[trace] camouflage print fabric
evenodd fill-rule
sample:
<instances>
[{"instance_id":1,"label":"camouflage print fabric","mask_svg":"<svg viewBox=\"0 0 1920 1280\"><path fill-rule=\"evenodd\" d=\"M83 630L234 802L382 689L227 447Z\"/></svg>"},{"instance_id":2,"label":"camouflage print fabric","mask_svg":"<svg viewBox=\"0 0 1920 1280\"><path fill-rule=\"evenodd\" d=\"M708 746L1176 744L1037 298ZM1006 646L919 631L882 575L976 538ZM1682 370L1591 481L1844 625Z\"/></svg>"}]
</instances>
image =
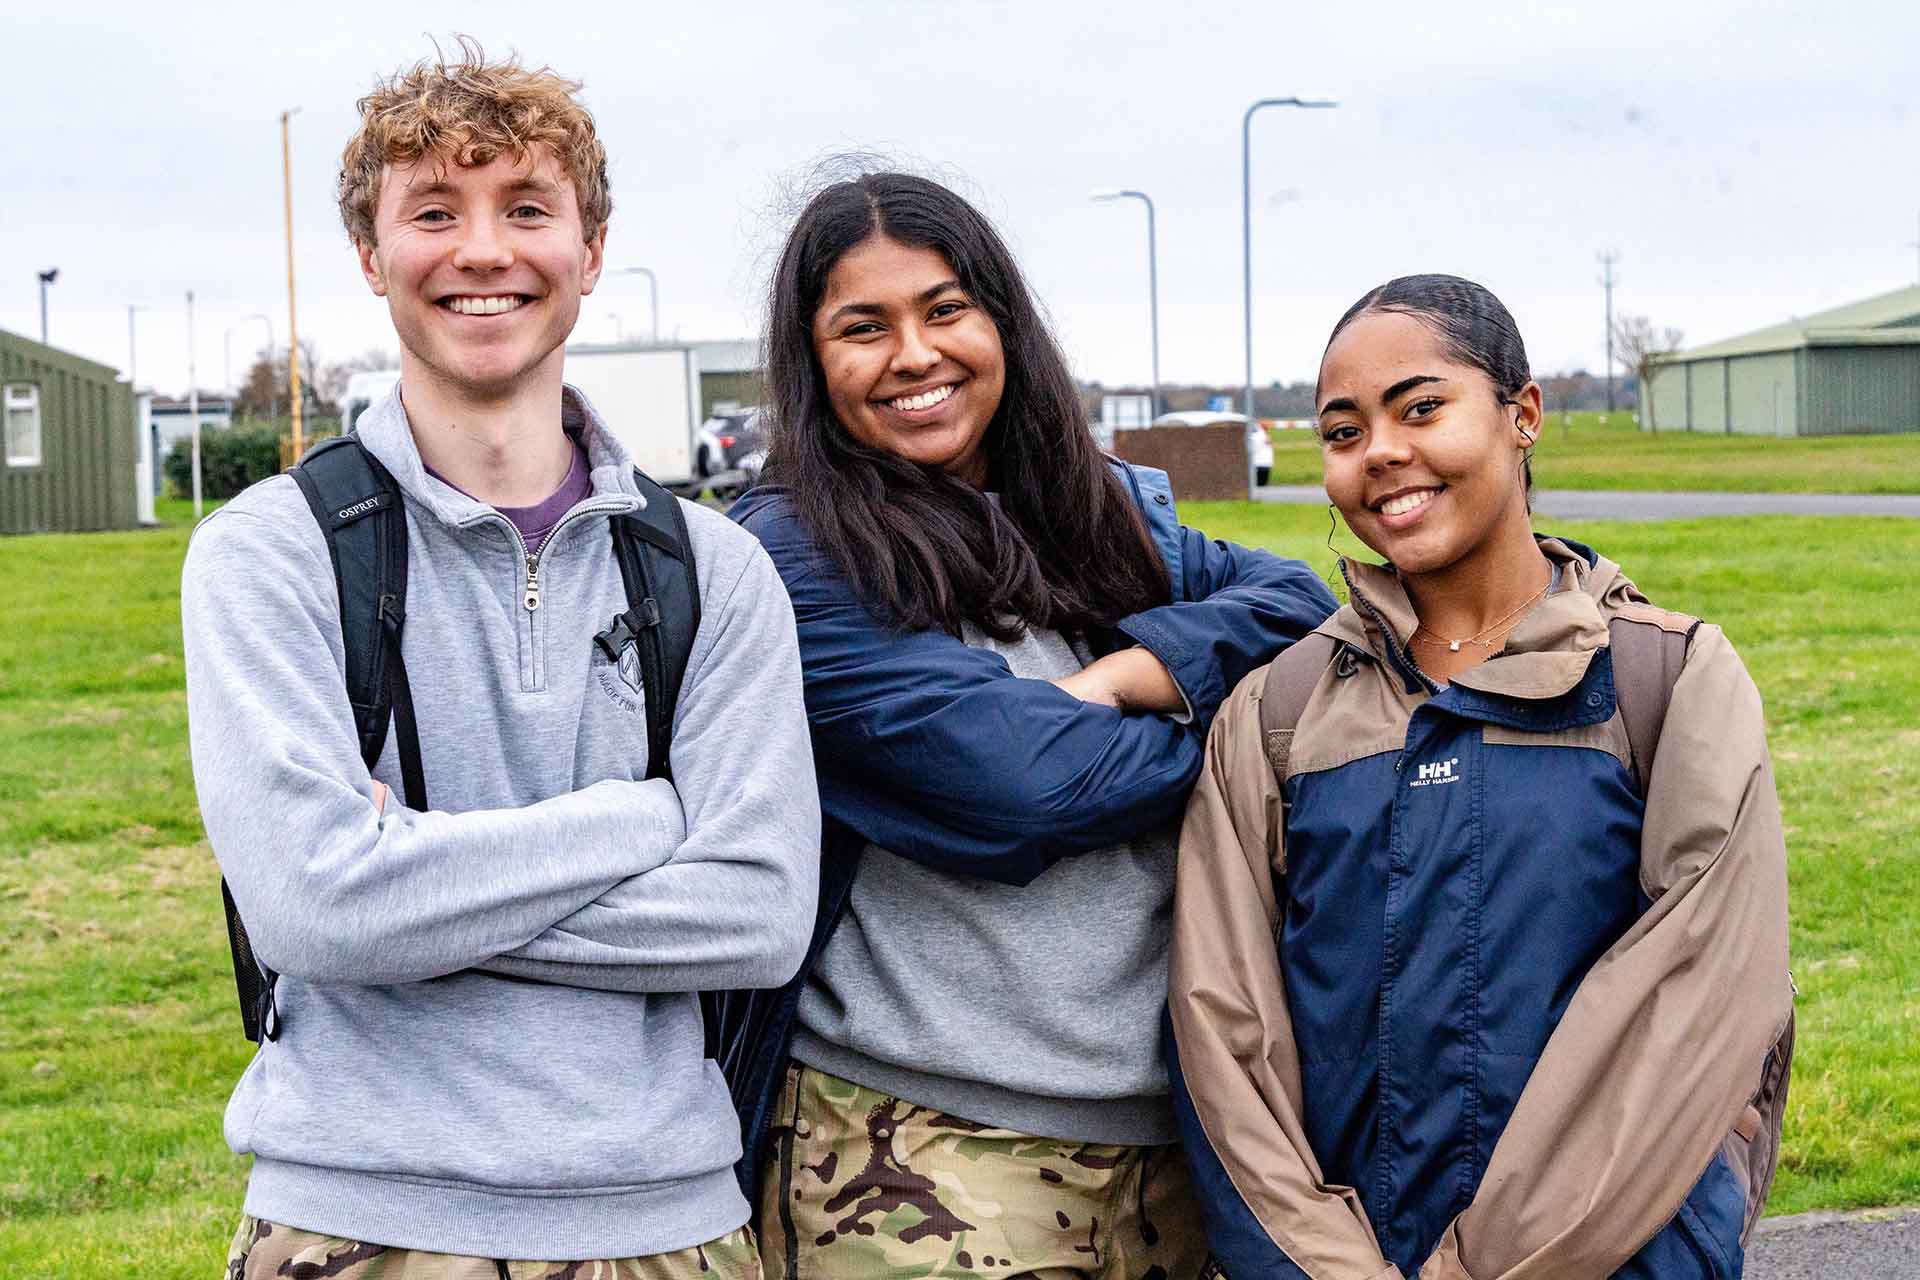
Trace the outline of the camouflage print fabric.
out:
<instances>
[{"instance_id":1,"label":"camouflage print fabric","mask_svg":"<svg viewBox=\"0 0 1920 1280\"><path fill-rule=\"evenodd\" d=\"M932 1277L994 1277L998 1280L1199 1280L1208 1264L1199 1210L1179 1147L1134 1147L1044 1139L981 1125L856 1085L809 1067L790 1064L771 1135L771 1159L763 1173L757 1226L766 1280L921 1280Z\"/></svg>"},{"instance_id":2,"label":"camouflage print fabric","mask_svg":"<svg viewBox=\"0 0 1920 1280\"><path fill-rule=\"evenodd\" d=\"M761 1280L761 1267L752 1230L744 1227L701 1246L663 1254L614 1260L551 1262L496 1260L384 1247L304 1231L245 1216L232 1242L223 1280L468 1280Z\"/></svg>"}]
</instances>

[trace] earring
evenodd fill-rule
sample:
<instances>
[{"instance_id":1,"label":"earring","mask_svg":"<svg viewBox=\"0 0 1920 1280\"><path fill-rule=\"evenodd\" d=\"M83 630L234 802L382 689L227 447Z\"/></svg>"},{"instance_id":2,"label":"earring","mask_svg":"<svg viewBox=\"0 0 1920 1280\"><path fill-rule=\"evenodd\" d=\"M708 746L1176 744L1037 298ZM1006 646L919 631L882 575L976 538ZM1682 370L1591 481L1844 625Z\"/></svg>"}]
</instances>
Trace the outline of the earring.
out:
<instances>
[{"instance_id":1,"label":"earring","mask_svg":"<svg viewBox=\"0 0 1920 1280\"><path fill-rule=\"evenodd\" d=\"M1333 545L1333 539L1337 530L1337 519L1335 505L1330 501L1327 506L1329 518L1329 530L1326 540L1327 549L1335 554L1335 559L1324 579L1335 598L1343 603L1347 601L1344 579L1340 572L1340 554Z\"/></svg>"}]
</instances>

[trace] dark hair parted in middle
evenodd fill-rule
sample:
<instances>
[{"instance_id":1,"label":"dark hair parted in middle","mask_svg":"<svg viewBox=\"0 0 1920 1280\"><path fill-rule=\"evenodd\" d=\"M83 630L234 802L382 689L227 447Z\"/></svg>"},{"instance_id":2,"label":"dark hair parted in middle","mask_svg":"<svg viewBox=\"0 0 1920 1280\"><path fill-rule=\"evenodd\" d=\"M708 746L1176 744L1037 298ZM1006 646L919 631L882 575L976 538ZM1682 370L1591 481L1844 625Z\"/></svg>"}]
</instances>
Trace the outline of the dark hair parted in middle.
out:
<instances>
[{"instance_id":1,"label":"dark hair parted in middle","mask_svg":"<svg viewBox=\"0 0 1920 1280\"><path fill-rule=\"evenodd\" d=\"M1129 493L1092 438L1075 385L1008 249L981 213L937 182L885 171L833 184L812 198L790 233L773 278L767 334L771 449L765 479L784 487L819 546L883 619L904 630L942 629L957 636L966 621L1001 639L1014 639L1028 625L1066 631L1110 626L1126 615L1170 601L1170 579ZM940 470L861 443L835 417L814 340L814 320L832 269L846 253L876 235L943 254L964 290L994 323L1004 353L1005 387L982 442L993 498Z\"/></svg>"}]
</instances>

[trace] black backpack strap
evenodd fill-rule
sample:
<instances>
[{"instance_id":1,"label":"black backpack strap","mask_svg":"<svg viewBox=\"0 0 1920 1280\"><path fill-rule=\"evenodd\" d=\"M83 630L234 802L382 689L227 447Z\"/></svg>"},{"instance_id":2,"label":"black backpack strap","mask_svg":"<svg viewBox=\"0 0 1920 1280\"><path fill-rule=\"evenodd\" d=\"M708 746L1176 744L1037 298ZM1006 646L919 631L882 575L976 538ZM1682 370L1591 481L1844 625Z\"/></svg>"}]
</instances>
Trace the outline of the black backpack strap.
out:
<instances>
[{"instance_id":1,"label":"black backpack strap","mask_svg":"<svg viewBox=\"0 0 1920 1280\"><path fill-rule=\"evenodd\" d=\"M345 658L345 681L363 760L370 771L384 751L390 720L397 732L404 798L410 808L425 811L428 802L412 698L401 649L407 587L407 537L404 507L398 486L386 469L352 435L324 441L310 450L291 471L325 537L334 570ZM281 1029L272 991L278 975L258 961L229 890L223 882L223 897L245 1032L250 1040L276 1039Z\"/></svg>"},{"instance_id":2,"label":"black backpack strap","mask_svg":"<svg viewBox=\"0 0 1920 1280\"><path fill-rule=\"evenodd\" d=\"M1641 797L1646 796L1655 755L1673 689L1685 663L1688 646L1700 620L1647 605L1628 605L1609 622L1609 640L1618 706L1628 735L1632 767Z\"/></svg>"},{"instance_id":3,"label":"black backpack strap","mask_svg":"<svg viewBox=\"0 0 1920 1280\"><path fill-rule=\"evenodd\" d=\"M671 739L674 714L701 617L699 586L684 514L676 497L636 469L634 477L645 503L638 511L612 519L612 539L630 607L593 639L610 661L617 663L629 642L635 646L644 694L648 739L647 778L671 778Z\"/></svg>"}]
</instances>

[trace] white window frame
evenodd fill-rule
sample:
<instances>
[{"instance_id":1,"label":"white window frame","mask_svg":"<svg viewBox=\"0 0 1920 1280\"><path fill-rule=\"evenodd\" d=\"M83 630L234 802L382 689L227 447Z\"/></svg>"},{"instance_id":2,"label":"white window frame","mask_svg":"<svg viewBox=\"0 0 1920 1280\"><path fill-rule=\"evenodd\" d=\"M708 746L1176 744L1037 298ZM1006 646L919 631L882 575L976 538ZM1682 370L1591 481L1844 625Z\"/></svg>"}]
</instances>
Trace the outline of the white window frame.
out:
<instances>
[{"instance_id":1,"label":"white window frame","mask_svg":"<svg viewBox=\"0 0 1920 1280\"><path fill-rule=\"evenodd\" d=\"M44 422L39 385L34 383L7 383L0 390L0 441L0 449L4 449L5 465L10 468L37 468L44 465ZM22 409L32 413L34 454L16 453L13 426L13 414Z\"/></svg>"}]
</instances>

